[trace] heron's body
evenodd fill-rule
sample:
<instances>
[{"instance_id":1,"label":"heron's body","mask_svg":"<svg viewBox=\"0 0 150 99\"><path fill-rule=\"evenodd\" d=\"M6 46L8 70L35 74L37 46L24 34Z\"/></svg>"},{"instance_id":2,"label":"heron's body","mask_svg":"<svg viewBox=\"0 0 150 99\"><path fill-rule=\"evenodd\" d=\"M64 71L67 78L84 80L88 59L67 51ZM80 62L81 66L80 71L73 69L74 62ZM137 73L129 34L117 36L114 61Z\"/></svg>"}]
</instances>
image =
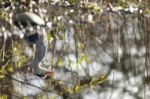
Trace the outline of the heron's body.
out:
<instances>
[{"instance_id":1,"label":"heron's body","mask_svg":"<svg viewBox=\"0 0 150 99\"><path fill-rule=\"evenodd\" d=\"M36 67L43 65L41 63L44 59L45 55L47 51L48 42L47 39L46 33L45 33L41 35L40 34L38 40L35 42L36 48L35 56L34 57L32 61L31 60L31 65L33 69L35 74L40 74L44 71L43 70Z\"/></svg>"},{"instance_id":2,"label":"heron's body","mask_svg":"<svg viewBox=\"0 0 150 99\"><path fill-rule=\"evenodd\" d=\"M46 68L42 66L42 62L44 58L47 51L48 44L47 35L45 31L40 28L36 29L38 28L35 27L45 25L45 23L43 19L37 15L33 13L27 12L23 13L21 13L16 15L14 21L14 22L16 25L17 26L21 29L25 29L25 35L24 39L28 41L28 43L35 44L36 46L36 50L35 55L33 59L30 63L30 66L33 68L34 74L38 75L40 77L45 77L45 75L49 75L53 72L49 72Z\"/></svg>"},{"instance_id":3,"label":"heron's body","mask_svg":"<svg viewBox=\"0 0 150 99\"><path fill-rule=\"evenodd\" d=\"M17 26L21 28L21 26L24 27L31 26L44 25L45 25L45 23L43 19L39 16L33 13L29 12L25 12L25 13L16 14L15 19L14 17L14 22Z\"/></svg>"}]
</instances>

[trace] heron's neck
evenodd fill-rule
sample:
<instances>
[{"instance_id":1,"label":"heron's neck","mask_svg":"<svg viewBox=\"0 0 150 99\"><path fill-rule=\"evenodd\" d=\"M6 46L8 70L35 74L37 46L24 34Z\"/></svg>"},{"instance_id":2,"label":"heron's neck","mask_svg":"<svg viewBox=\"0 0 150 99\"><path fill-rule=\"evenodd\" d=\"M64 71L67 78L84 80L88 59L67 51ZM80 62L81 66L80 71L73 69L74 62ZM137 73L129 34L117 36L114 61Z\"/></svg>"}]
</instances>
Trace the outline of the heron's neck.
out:
<instances>
[{"instance_id":1,"label":"heron's neck","mask_svg":"<svg viewBox=\"0 0 150 99\"><path fill-rule=\"evenodd\" d=\"M40 35L38 40L35 45L36 45L36 50L35 55L32 61L31 60L31 65L35 72L38 72L39 70L39 66L40 64L43 60L47 51L47 45L48 47L47 43L48 42L44 40L46 39L44 35Z\"/></svg>"}]
</instances>

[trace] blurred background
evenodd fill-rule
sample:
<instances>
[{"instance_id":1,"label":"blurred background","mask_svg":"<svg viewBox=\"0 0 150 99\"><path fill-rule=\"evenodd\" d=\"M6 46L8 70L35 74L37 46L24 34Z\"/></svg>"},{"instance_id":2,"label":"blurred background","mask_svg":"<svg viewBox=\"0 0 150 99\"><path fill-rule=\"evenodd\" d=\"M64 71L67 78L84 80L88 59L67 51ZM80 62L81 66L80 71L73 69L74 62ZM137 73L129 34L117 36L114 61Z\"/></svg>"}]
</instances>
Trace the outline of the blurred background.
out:
<instances>
[{"instance_id":1,"label":"blurred background","mask_svg":"<svg viewBox=\"0 0 150 99\"><path fill-rule=\"evenodd\" d=\"M150 70L150 26L149 28L150 20L150 0L0 0L0 99L150 99L150 76L149 72ZM45 21L46 25L41 27L47 32L48 46L48 50L42 63L46 67L55 74L52 78L46 79L41 78L31 73L31 67L26 66L33 58L35 54L35 48L34 44L30 44L24 40L24 28L20 29L14 24L14 20L16 13L33 12L40 16Z\"/></svg>"}]
</instances>

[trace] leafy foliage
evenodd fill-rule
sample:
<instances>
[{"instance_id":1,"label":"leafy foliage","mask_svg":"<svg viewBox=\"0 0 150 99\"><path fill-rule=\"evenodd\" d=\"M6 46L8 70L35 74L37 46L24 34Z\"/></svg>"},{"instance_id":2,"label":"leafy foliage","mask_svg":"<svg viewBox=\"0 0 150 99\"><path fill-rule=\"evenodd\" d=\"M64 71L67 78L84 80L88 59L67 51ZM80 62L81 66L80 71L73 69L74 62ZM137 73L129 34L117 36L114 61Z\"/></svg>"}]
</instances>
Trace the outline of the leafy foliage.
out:
<instances>
[{"instance_id":1,"label":"leafy foliage","mask_svg":"<svg viewBox=\"0 0 150 99\"><path fill-rule=\"evenodd\" d=\"M145 26L149 26L147 16L149 17L150 12L149 7L149 2L145 1L133 0L129 0L123 3L122 0L101 0L101 3L97 0L89 1L91 0L51 0L40 2L37 4L30 0L25 1L19 0L7 1L12 3L12 5L5 8L2 4L6 4L5 0L0 0L0 20L0 31L2 40L0 40L0 49L1 47L0 56L0 82L9 82L0 84L0 91L1 95L0 98L4 99L13 97L13 93L17 97L16 93L13 89L12 81L16 80L12 76L13 74L20 73L28 74L29 68L25 65L33 58L25 54L25 48L28 48L34 50L33 47L26 43L21 37L20 30L15 27L13 23L13 15L20 12L31 11L38 12L44 19L47 22L51 21L52 25L52 29L47 30L49 43L48 50L51 54L50 59L48 59L48 67L55 71L59 71L63 70L68 73L67 76L71 76L68 81L62 80L66 75L61 75L62 79L58 80L54 77L46 81L47 85L43 88L36 86L33 87L40 88L43 92L35 95L39 99L42 97L46 98L45 93L54 93L58 95L50 98L57 99L58 96L61 96L65 99L71 99L71 97L75 96L74 99L79 98L75 95L80 94L87 89L95 89L98 87L106 88L111 86L115 89L117 86L117 84L110 84L111 82L108 76L112 73L113 70L123 73L125 80L129 80L131 76L135 77L140 74L145 76L145 71L147 72L145 78L149 77L148 68L148 61L149 57L147 56L149 45L149 33L148 35L149 29ZM142 66L134 71L134 65L136 69L137 63L132 60L137 59L141 56L132 55L131 50L131 46L135 44L137 48L142 46L146 46L146 55L143 55L145 62L144 67L147 70L143 70ZM91 63L97 63L102 64L102 70L95 74L91 75L89 72L98 69L99 65L98 65L92 69ZM139 27L139 32L133 28L132 35L136 34L135 39L129 38L131 34L125 34L124 32L129 33L126 31L130 30L130 27ZM104 52L114 61L110 63L102 62L105 55ZM34 85L18 80L18 82L32 86ZM79 70L82 70L86 76L82 77ZM108 68L109 70L103 74L103 68ZM132 95L135 97L141 97L137 95L141 92L138 92ZM146 83L150 83L146 78L143 82ZM27 99L27 96L17 96L22 98ZM119 52L120 47L124 52ZM135 24L137 21L133 20L138 20L138 23L139 24ZM129 23L133 21L132 26ZM141 36L138 38L138 34ZM117 83L121 81L116 81Z\"/></svg>"}]
</instances>

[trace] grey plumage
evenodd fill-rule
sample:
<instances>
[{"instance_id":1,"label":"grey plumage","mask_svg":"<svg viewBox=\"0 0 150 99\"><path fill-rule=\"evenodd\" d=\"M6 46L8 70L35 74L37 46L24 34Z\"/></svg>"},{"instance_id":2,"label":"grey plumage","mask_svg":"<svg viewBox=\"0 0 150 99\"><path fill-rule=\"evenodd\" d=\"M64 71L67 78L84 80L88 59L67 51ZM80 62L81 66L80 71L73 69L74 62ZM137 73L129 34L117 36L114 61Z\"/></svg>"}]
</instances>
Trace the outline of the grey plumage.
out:
<instances>
[{"instance_id":1,"label":"grey plumage","mask_svg":"<svg viewBox=\"0 0 150 99\"><path fill-rule=\"evenodd\" d=\"M31 44L35 44L36 46L36 50L35 55L33 59L30 63L30 66L33 68L34 74L38 75L39 77L43 77L47 74L45 73L52 73L50 72L44 67L42 67L42 62L44 58L47 51L48 42L47 37L47 35L45 31L43 30L42 32L42 28L38 27L39 26L45 25L45 24L44 20L37 15L33 13L27 12L23 13L21 13L16 15L14 19L14 21L15 25L19 27L21 29L25 29L25 35L24 37L26 41Z\"/></svg>"},{"instance_id":2,"label":"grey plumage","mask_svg":"<svg viewBox=\"0 0 150 99\"><path fill-rule=\"evenodd\" d=\"M45 55L47 51L48 41L47 42L47 37L46 33L42 33L44 34L40 35L38 40L35 44L36 46L36 50L35 55L32 61L31 60L31 65L33 69L35 74L42 74L44 71L45 70L43 66L43 69L41 65L43 65L41 63L44 59Z\"/></svg>"}]
</instances>

